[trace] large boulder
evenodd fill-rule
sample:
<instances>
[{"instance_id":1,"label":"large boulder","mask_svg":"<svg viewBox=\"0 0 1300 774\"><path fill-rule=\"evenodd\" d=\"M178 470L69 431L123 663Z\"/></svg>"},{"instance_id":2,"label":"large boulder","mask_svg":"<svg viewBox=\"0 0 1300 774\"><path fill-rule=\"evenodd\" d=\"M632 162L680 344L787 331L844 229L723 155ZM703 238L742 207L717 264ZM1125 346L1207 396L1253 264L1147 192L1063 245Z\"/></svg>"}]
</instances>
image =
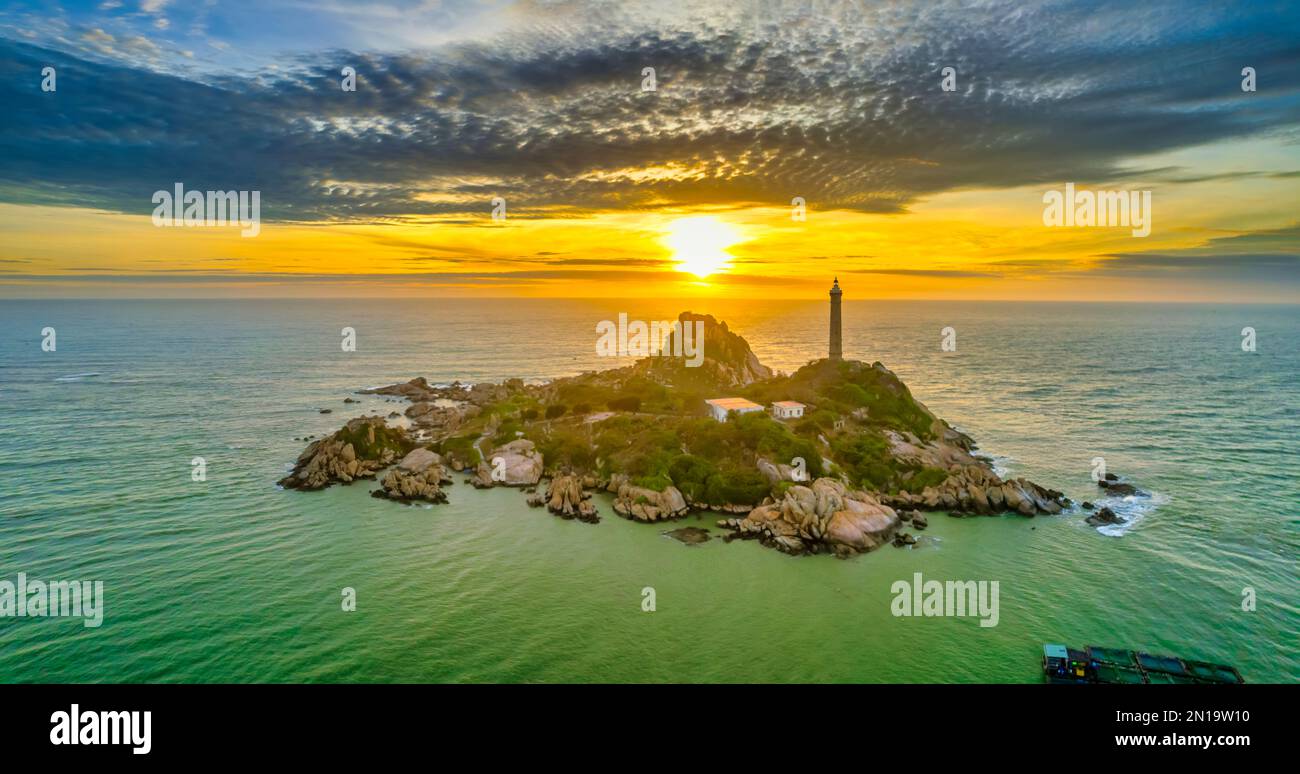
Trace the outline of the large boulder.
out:
<instances>
[{"instance_id":1,"label":"large boulder","mask_svg":"<svg viewBox=\"0 0 1300 774\"><path fill-rule=\"evenodd\" d=\"M670 486L661 491L633 485L624 480L619 484L614 503L614 510L620 515L636 521L651 522L673 519L687 515L690 509L682 494L676 487Z\"/></svg>"},{"instance_id":2,"label":"large boulder","mask_svg":"<svg viewBox=\"0 0 1300 774\"><path fill-rule=\"evenodd\" d=\"M764 475L771 484L777 484L783 481L787 481L796 482L802 480L796 477L796 469L790 465L774 463L764 458L757 458L756 465L760 473Z\"/></svg>"},{"instance_id":3,"label":"large boulder","mask_svg":"<svg viewBox=\"0 0 1300 774\"><path fill-rule=\"evenodd\" d=\"M829 550L841 556L870 551L887 542L900 523L898 513L866 492L847 489L841 481L820 477L809 486L798 485L788 488L779 501L765 503L755 508L744 518L722 520L719 524L732 530L740 537L753 537L774 548L791 554L812 553Z\"/></svg>"},{"instance_id":4,"label":"large boulder","mask_svg":"<svg viewBox=\"0 0 1300 774\"><path fill-rule=\"evenodd\" d=\"M494 486L509 486L524 487L537 485L542 475L543 469L543 455L535 449L533 442L526 439L518 439L495 449L488 455L486 460L478 464L472 484L477 488L486 488Z\"/></svg>"}]
</instances>

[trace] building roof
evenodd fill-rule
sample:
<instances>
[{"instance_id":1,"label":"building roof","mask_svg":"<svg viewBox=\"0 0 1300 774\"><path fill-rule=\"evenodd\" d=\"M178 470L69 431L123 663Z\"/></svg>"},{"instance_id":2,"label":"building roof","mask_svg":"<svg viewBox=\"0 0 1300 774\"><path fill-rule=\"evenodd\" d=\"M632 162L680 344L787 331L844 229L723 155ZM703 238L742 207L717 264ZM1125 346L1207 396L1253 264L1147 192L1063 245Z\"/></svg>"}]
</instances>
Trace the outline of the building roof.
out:
<instances>
[{"instance_id":1,"label":"building roof","mask_svg":"<svg viewBox=\"0 0 1300 774\"><path fill-rule=\"evenodd\" d=\"M718 398L706 400L707 404L720 408L727 411L737 410L762 409L760 405L746 399L738 397L728 397L726 398Z\"/></svg>"},{"instance_id":2,"label":"building roof","mask_svg":"<svg viewBox=\"0 0 1300 774\"><path fill-rule=\"evenodd\" d=\"M806 405L795 401L778 401L771 404L776 407L787 408L804 408Z\"/></svg>"}]
</instances>

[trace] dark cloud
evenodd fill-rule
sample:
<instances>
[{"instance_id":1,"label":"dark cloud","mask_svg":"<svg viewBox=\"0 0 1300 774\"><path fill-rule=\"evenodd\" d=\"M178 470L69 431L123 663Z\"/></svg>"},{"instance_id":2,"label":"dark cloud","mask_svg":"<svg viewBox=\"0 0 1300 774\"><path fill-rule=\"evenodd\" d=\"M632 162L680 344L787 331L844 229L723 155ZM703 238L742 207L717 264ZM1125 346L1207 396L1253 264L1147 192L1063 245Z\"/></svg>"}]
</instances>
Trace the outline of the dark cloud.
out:
<instances>
[{"instance_id":1,"label":"dark cloud","mask_svg":"<svg viewBox=\"0 0 1300 774\"><path fill-rule=\"evenodd\" d=\"M999 278L1004 275L998 273L963 270L879 269L872 269L851 271L846 273L853 274L913 276L944 278Z\"/></svg>"},{"instance_id":2,"label":"dark cloud","mask_svg":"<svg viewBox=\"0 0 1300 774\"><path fill-rule=\"evenodd\" d=\"M1300 47L1296 6L1091 2L863 8L833 20L756 11L717 25L678 29L625 16L570 13L529 33L399 55L335 51L299 57L273 75L205 77L116 64L8 40L0 41L0 200L75 205L146 215L152 193L180 181L191 189L261 190L264 219L385 223L403 216L454 214L464 223L487 222L493 196L505 197L512 217L568 217L599 209L749 203L787 206L794 195L816 207L899 213L920 197L960 188L1119 180L1149 172L1179 178L1176 170L1135 170L1126 162L1143 154L1294 130L1300 120ZM1238 86L1243 62L1261 72L1258 94L1242 94ZM45 64L58 67L58 92L41 93L38 75ZM346 64L359 72L358 92L342 92L338 72ZM941 92L939 70L956 67L959 91ZM657 92L640 91L642 67L656 67Z\"/></svg>"},{"instance_id":3,"label":"dark cloud","mask_svg":"<svg viewBox=\"0 0 1300 774\"><path fill-rule=\"evenodd\" d=\"M1157 252L1130 252L1107 254L1098 268L1103 272L1127 276L1169 276L1172 269L1182 276L1204 280L1244 281L1271 284L1300 285L1300 225L1284 228L1229 235L1211 239L1201 246L1181 250Z\"/></svg>"}]
</instances>

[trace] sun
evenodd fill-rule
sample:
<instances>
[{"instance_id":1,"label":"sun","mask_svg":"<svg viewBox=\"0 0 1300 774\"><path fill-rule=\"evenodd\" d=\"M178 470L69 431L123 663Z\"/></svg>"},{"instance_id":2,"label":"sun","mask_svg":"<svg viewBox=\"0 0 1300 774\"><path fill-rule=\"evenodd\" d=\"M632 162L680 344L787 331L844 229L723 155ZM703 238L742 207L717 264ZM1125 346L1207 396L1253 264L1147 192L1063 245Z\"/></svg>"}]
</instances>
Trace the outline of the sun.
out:
<instances>
[{"instance_id":1,"label":"sun","mask_svg":"<svg viewBox=\"0 0 1300 774\"><path fill-rule=\"evenodd\" d=\"M675 269L703 278L729 269L732 257L725 248L744 240L741 232L735 227L712 216L692 216L675 219L668 224L662 243L672 251L672 258L676 263Z\"/></svg>"}]
</instances>

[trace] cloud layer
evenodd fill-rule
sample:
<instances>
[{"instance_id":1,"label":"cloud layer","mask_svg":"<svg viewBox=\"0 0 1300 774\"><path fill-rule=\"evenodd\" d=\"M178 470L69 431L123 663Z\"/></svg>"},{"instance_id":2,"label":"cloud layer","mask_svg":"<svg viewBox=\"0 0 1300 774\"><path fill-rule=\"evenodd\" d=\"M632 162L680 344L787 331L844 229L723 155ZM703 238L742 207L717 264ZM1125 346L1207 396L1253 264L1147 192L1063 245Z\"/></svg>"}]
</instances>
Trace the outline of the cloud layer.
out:
<instances>
[{"instance_id":1,"label":"cloud layer","mask_svg":"<svg viewBox=\"0 0 1300 774\"><path fill-rule=\"evenodd\" d=\"M827 5L825 17L782 4L644 16L603 6L524 6L499 35L412 52L331 51L301 55L259 75L194 74L122 49L103 57L0 39L0 97L7 113L0 127L0 201L82 206L138 214L151 212L150 194L181 180L187 188L261 190L264 218L301 221L376 221L410 215L487 215L492 197L506 197L511 215L554 217L597 210L702 205L787 204L798 195L815 207L894 213L938 191L1061 182L1102 182L1173 171L1133 169L1132 160L1157 152L1272 134L1295 138L1300 120L1300 44L1295 7L1251 5L1228 12L1217 5L1072 3L1035 5L993 3L979 8ZM1242 94L1239 71L1248 64L1259 72L1260 92ZM38 73L46 65L58 68L58 92L42 93ZM343 92L339 72L346 65L359 72L357 92ZM955 67L958 91L940 90L940 70ZM656 68L657 91L641 91L644 67Z\"/></svg>"}]
</instances>

